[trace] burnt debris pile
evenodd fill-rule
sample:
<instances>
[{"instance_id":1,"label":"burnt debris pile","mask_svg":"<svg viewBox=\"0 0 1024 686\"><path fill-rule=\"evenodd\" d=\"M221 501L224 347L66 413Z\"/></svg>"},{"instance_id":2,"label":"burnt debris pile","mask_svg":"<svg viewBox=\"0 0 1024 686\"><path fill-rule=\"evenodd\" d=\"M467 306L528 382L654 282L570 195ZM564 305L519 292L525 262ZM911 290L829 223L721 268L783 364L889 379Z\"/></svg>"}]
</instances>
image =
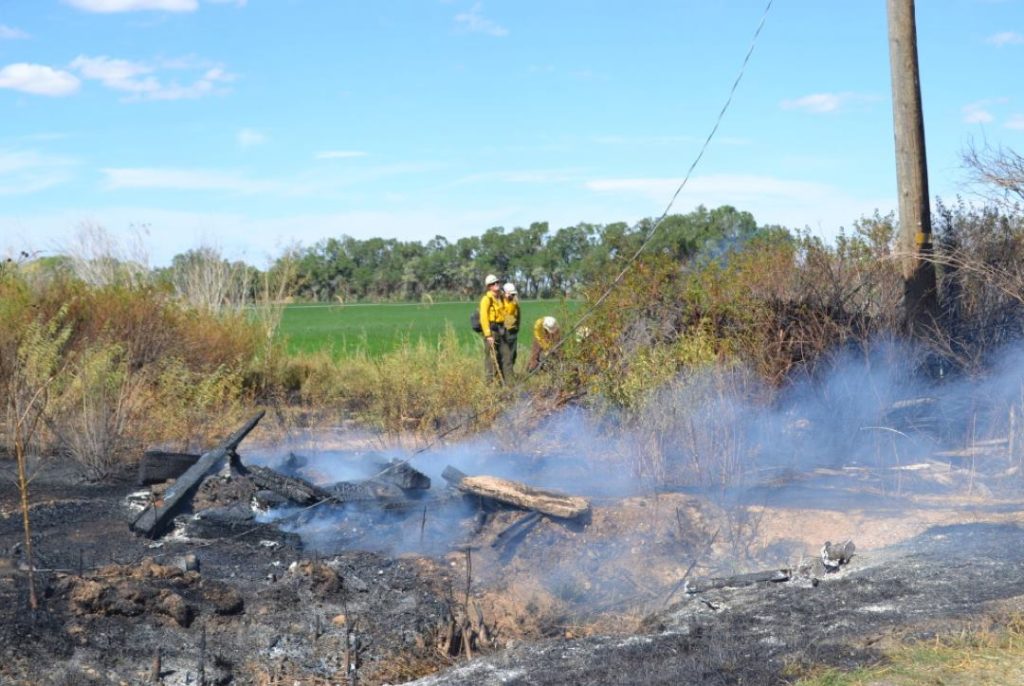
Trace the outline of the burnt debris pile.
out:
<instances>
[{"instance_id":1,"label":"burnt debris pile","mask_svg":"<svg viewBox=\"0 0 1024 686\"><path fill-rule=\"evenodd\" d=\"M310 460L291 452L276 469L246 463L237 451L238 445L260 420L261 412L210 452L199 455L147 451L140 464L139 482L148 488L129 497L141 511L134 515L129 527L138 534L155 540L172 532L177 537L206 539L227 538L255 541L264 546L287 545L299 549L309 541L318 552L335 552L346 548L363 529L414 524L419 518L422 538L428 512L446 506L467 522L499 509L527 510L529 516L498 536L504 540L542 518L583 521L590 515L590 503L584 498L538 488L516 481L485 475L469 476L449 465L442 474L449 487L432 491L432 480L405 461L370 455L365 468L373 472L369 478L321 483L301 477Z\"/></svg>"}]
</instances>

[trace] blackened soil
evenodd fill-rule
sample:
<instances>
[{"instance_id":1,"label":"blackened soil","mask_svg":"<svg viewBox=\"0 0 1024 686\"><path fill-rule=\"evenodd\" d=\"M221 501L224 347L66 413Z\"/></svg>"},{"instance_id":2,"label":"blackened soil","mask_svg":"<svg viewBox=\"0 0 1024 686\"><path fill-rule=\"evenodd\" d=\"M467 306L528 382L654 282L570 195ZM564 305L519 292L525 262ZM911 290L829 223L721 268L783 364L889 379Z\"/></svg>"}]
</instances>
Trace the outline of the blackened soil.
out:
<instances>
[{"instance_id":1,"label":"blackened soil","mask_svg":"<svg viewBox=\"0 0 1024 686\"><path fill-rule=\"evenodd\" d=\"M499 654L472 661L448 672L414 682L423 686L466 684L490 685L641 684L786 684L787 665L801 664L846 667L868 664L880 658L873 647L886 635L937 622L958 622L998 604L1001 610L1024 610L1024 528L1005 524L969 524L934 528L905 544L856 556L849 569L821 577L815 586L807 578L788 583L716 591L688 596L645 620L645 635L549 641L514 647Z\"/></svg>"},{"instance_id":2,"label":"blackened soil","mask_svg":"<svg viewBox=\"0 0 1024 686\"><path fill-rule=\"evenodd\" d=\"M158 652L161 684L196 683L201 671L207 683L325 683L328 675L344 674L347 665L358 672L361 683L371 684L426 673L438 667L435 636L450 621L450 582L443 568L424 558L397 558L357 551L321 558L256 534L204 541L163 540L155 543L128 531L131 514L124 497L135 488L128 476L96 485L81 480L74 472L54 464L41 468L29 487L39 609L30 610L21 518L13 464L0 462L0 684L149 684ZM198 557L199 569L186 571L184 561L189 553Z\"/></svg>"}]
</instances>

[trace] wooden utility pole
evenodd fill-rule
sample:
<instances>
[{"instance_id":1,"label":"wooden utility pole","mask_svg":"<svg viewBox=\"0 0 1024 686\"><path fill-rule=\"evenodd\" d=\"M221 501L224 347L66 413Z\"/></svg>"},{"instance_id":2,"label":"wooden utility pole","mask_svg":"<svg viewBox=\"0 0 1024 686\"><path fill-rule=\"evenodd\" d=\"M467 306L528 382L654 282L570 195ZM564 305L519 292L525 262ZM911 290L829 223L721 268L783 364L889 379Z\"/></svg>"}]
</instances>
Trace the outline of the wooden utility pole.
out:
<instances>
[{"instance_id":1,"label":"wooden utility pole","mask_svg":"<svg viewBox=\"0 0 1024 686\"><path fill-rule=\"evenodd\" d=\"M894 126L900 225L899 247L907 255L903 260L905 322L910 333L922 337L934 329L938 312L935 267L931 257L933 252L922 105L918 64L914 0L887 0Z\"/></svg>"}]
</instances>

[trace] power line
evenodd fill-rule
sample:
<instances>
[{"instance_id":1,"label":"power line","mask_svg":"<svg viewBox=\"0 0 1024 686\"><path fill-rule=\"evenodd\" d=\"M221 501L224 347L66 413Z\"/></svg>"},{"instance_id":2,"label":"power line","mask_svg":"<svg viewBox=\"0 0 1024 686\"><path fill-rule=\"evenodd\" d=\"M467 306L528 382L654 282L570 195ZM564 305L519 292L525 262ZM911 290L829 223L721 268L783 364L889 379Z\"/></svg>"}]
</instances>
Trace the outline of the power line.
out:
<instances>
[{"instance_id":1,"label":"power line","mask_svg":"<svg viewBox=\"0 0 1024 686\"><path fill-rule=\"evenodd\" d=\"M577 319L570 332L576 331L596 310L613 291L639 257L648 247L699 163L703 157L711 141L715 136L726 113L730 106L747 67L774 1L768 0L758 25L752 37L751 42L738 72L733 82L728 95L698 153L690 165L683 179L679 184L663 212L649 230L644 240L600 297ZM561 346L565 338L556 344L555 349Z\"/></svg>"},{"instance_id":2,"label":"power line","mask_svg":"<svg viewBox=\"0 0 1024 686\"><path fill-rule=\"evenodd\" d=\"M744 75L775 0L768 0L740 67L723 104L715 120L698 153L690 165L683 179L676 189L662 213L648 230L644 240L605 290L574 323L567 333L575 332L597 309L617 287L639 257L649 246L700 162L720 126ZM414 452L400 463L407 464L421 454L429 450L446 437L479 417L482 412L476 412L461 422L439 433L428 443ZM517 378L516 383L521 383L538 372L539 367ZM552 346L552 352L561 347L568 338L567 334ZM384 469L376 477L386 473L388 469Z\"/></svg>"}]
</instances>

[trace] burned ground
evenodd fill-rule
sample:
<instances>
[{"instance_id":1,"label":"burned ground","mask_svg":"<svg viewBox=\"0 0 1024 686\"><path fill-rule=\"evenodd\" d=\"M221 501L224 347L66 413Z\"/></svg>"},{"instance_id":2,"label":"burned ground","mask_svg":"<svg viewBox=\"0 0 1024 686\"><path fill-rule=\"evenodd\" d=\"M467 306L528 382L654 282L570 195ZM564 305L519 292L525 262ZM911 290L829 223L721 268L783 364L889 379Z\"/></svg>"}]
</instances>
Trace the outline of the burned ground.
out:
<instances>
[{"instance_id":1,"label":"burned ground","mask_svg":"<svg viewBox=\"0 0 1024 686\"><path fill-rule=\"evenodd\" d=\"M323 558L253 535L220 538L210 541L148 540L129 533L125 495L135 487L127 480L100 486L78 480L72 472L52 466L42 470L32 484L32 521L36 552L41 609L32 614L27 608L27 578L15 568L0 578L0 684L144 683L159 650L163 684L195 683L201 664L209 683L273 683L274 675L297 675L313 678L344 672L347 655L371 682L402 675L402 665L420 660L419 673L443 665L430 640L449 621L449 581L446 572L427 558L397 558L356 550ZM6 478L0 482L0 548L16 565L22 538L15 486ZM198 557L198 570L186 569L186 555ZM346 628L359 649L345 651Z\"/></svg>"},{"instance_id":2,"label":"burned ground","mask_svg":"<svg viewBox=\"0 0 1024 686\"><path fill-rule=\"evenodd\" d=\"M693 594L646 618L638 635L551 641L516 646L500 653L416 682L422 686L462 684L780 684L800 663L849 667L875 662L880 656L875 647L886 638L920 638L934 632L936 626L951 626L981 612L1024 612L1024 549L1019 545L1024 529L1013 524L971 524L933 528L901 545L860 555L850 569L812 584L806 580Z\"/></svg>"},{"instance_id":3,"label":"burned ground","mask_svg":"<svg viewBox=\"0 0 1024 686\"><path fill-rule=\"evenodd\" d=\"M162 684L195 683L201 668L208 683L338 683L348 667L363 684L399 683L443 669L424 684L782 683L802 665L854 665L877 659L882 643L931 631L977 613L1024 610L1024 567L1018 475L999 457L967 470L951 459L890 468L853 467L785 474L730 494L645 492L616 496L590 494L592 509L584 521L568 521L481 503L438 486L413 506L375 514L372 507L319 507L283 532L273 525L214 528L214 538L184 539L172 534L154 541L130 533L132 478L92 485L55 462L46 462L31 485L33 529L43 609L27 611L26 576L15 567L0 572L0 684L146 684L159 651ZM22 535L15 486L7 470L0 472L0 554L17 563ZM792 581L689 593L679 582L779 567L793 570ZM246 481L214 474L200 488L195 505L216 510L253 495ZM832 575L809 565L826 539L857 541L853 562ZM468 650L458 638L467 614L475 614L475 638Z\"/></svg>"}]
</instances>

